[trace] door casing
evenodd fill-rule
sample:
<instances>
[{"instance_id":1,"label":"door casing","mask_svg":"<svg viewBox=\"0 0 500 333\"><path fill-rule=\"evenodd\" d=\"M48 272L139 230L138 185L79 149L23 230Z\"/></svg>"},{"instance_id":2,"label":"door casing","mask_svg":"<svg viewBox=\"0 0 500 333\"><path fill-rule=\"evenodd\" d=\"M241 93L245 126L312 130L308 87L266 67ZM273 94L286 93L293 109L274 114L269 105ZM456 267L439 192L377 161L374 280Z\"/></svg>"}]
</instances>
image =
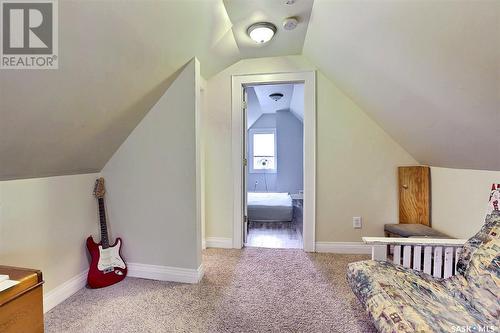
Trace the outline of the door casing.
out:
<instances>
[{"instance_id":1,"label":"door casing","mask_svg":"<svg viewBox=\"0 0 500 333\"><path fill-rule=\"evenodd\" d=\"M245 210L245 197L244 190L245 168L244 164L245 154L244 127L245 122L243 108L244 88L248 86L263 84L298 83L304 83L304 201L303 224L303 238L304 250L308 252L315 252L316 183L316 71L306 71L304 72L272 73L266 74L232 75L232 159L233 181L233 248L239 249L243 247L243 222Z\"/></svg>"}]
</instances>

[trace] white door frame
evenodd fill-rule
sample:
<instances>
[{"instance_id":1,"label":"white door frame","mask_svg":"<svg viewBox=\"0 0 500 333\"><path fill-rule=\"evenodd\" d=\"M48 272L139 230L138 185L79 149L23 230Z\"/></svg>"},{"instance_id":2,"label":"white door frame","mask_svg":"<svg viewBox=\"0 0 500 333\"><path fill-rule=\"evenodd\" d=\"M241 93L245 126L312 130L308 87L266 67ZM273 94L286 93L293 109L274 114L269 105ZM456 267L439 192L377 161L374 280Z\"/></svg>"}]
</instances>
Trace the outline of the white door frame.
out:
<instances>
[{"instance_id":1,"label":"white door frame","mask_svg":"<svg viewBox=\"0 0 500 333\"><path fill-rule=\"evenodd\" d=\"M303 242L305 252L315 252L315 221L316 205L315 201L316 187L316 90L316 71L299 72L243 75L232 75L232 156L233 182L233 248L241 249L243 245L243 226L243 170L243 129L243 90L245 86L261 84L304 83L304 201L303 224Z\"/></svg>"}]
</instances>

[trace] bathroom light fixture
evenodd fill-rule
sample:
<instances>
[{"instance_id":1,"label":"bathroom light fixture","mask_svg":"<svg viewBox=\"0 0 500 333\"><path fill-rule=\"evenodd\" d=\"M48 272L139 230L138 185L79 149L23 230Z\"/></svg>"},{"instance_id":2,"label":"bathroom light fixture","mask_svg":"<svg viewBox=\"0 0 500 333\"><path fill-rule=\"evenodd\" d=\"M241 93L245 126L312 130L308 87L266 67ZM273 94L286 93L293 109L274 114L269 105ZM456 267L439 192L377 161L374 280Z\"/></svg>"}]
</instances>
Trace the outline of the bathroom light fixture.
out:
<instances>
[{"instance_id":1,"label":"bathroom light fixture","mask_svg":"<svg viewBox=\"0 0 500 333\"><path fill-rule=\"evenodd\" d=\"M281 93L272 93L274 94L270 94L269 97L275 101L277 101L281 99L284 95Z\"/></svg>"},{"instance_id":2,"label":"bathroom light fixture","mask_svg":"<svg viewBox=\"0 0 500 333\"><path fill-rule=\"evenodd\" d=\"M247 30L249 37L257 43L262 44L266 43L272 39L277 30L275 25L271 23L267 22L260 22L251 25Z\"/></svg>"}]
</instances>

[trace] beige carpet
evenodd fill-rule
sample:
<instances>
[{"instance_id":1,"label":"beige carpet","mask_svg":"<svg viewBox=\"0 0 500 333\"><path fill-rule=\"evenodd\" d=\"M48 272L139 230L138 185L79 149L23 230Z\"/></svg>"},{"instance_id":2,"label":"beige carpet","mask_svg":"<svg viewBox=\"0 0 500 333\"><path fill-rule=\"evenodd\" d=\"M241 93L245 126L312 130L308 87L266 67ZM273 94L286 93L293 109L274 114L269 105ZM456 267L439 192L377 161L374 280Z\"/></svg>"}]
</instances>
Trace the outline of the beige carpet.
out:
<instances>
[{"instance_id":1,"label":"beige carpet","mask_svg":"<svg viewBox=\"0 0 500 333\"><path fill-rule=\"evenodd\" d=\"M100 290L83 289L46 314L45 322L46 332L350 332L375 332L367 316L350 290L345 279L346 266L348 262L366 259L366 256L325 254L307 254L300 250L248 248L242 250L231 250L211 249L204 251L203 259L206 272L201 284L193 285L129 278L116 285Z\"/></svg>"}]
</instances>

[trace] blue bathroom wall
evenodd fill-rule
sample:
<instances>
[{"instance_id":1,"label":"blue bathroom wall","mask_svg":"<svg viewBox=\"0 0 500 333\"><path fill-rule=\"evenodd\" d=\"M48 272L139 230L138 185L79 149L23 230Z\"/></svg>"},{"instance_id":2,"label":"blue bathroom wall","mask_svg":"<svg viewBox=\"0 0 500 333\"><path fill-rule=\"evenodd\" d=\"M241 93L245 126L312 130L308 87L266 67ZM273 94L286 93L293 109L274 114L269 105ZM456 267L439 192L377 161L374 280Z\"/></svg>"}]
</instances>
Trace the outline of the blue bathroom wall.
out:
<instances>
[{"instance_id":1,"label":"blue bathroom wall","mask_svg":"<svg viewBox=\"0 0 500 333\"><path fill-rule=\"evenodd\" d=\"M254 192L284 192L295 193L303 189L303 123L293 113L288 110L281 110L274 113L263 114L249 129L270 128L275 128L277 139L277 173L247 173L247 185L248 191ZM249 155L251 152L251 144L249 141Z\"/></svg>"}]
</instances>

